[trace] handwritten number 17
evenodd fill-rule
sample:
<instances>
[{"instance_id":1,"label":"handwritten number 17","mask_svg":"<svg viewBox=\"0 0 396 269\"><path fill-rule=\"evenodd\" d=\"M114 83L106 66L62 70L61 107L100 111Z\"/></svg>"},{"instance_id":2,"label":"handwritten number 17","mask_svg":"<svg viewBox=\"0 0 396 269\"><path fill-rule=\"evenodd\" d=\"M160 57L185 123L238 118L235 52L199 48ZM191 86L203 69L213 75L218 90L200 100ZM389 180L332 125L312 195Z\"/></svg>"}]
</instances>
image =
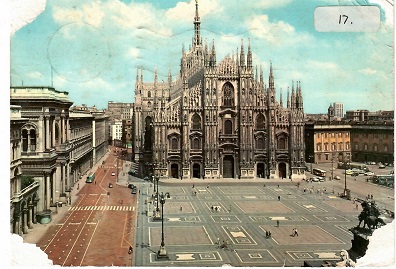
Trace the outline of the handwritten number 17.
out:
<instances>
[{"instance_id":1,"label":"handwritten number 17","mask_svg":"<svg viewBox=\"0 0 396 269\"><path fill-rule=\"evenodd\" d=\"M346 23L348 19L348 16L346 15L340 15L339 18L339 24L341 24L342 22L342 18L346 18L345 19L343 23L344 24L346 24Z\"/></svg>"}]
</instances>

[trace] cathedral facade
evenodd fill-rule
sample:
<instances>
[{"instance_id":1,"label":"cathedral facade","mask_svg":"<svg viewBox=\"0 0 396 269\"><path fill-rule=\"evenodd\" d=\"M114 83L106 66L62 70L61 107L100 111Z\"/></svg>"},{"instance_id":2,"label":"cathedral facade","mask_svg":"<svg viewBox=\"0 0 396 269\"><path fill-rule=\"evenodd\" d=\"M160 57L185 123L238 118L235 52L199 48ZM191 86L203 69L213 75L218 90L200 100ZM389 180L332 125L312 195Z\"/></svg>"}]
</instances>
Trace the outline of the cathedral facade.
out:
<instances>
[{"instance_id":1,"label":"cathedral facade","mask_svg":"<svg viewBox=\"0 0 396 269\"><path fill-rule=\"evenodd\" d=\"M200 29L200 20L197 2L194 20L194 37L189 51L182 49L180 74L173 80L170 70L167 82L159 82L156 70L153 82L144 82L143 70L137 70L135 92L135 102L133 116L133 153L135 162L139 164L140 174L157 176L161 178L264 178L305 178L304 113L301 83L292 84L290 97L288 89L286 106L283 105L281 93L279 103L276 99L276 91L272 63L268 78L268 85L264 82L262 70L253 67L250 40L247 44L246 55L243 40L240 49L235 56L226 56L222 61L217 61L215 43L203 44Z\"/></svg>"}]
</instances>

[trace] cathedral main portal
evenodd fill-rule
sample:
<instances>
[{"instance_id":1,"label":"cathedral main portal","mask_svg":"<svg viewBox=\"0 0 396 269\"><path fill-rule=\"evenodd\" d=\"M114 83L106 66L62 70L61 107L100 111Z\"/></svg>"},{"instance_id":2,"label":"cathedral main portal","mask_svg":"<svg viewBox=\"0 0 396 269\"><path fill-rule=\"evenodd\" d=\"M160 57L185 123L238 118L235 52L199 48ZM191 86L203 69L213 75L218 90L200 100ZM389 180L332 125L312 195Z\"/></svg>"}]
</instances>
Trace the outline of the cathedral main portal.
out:
<instances>
[{"instance_id":1,"label":"cathedral main portal","mask_svg":"<svg viewBox=\"0 0 396 269\"><path fill-rule=\"evenodd\" d=\"M193 178L199 178L201 177L200 168L200 164L196 163L194 163L193 168Z\"/></svg>"},{"instance_id":2,"label":"cathedral main portal","mask_svg":"<svg viewBox=\"0 0 396 269\"><path fill-rule=\"evenodd\" d=\"M176 178L180 177L179 176L178 169L179 171L178 166L178 164L172 164L171 167L171 177Z\"/></svg>"},{"instance_id":3,"label":"cathedral main portal","mask_svg":"<svg viewBox=\"0 0 396 269\"><path fill-rule=\"evenodd\" d=\"M233 156L228 155L224 157L223 162L223 178L234 178L234 160Z\"/></svg>"}]
</instances>

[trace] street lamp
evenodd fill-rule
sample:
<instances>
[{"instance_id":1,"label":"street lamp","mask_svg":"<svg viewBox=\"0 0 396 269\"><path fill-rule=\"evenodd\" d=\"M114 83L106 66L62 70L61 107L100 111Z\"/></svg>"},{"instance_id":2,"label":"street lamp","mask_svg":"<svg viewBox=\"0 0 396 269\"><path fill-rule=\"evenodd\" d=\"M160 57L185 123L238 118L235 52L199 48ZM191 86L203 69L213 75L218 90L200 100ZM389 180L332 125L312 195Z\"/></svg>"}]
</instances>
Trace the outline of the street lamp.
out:
<instances>
[{"instance_id":1,"label":"street lamp","mask_svg":"<svg viewBox=\"0 0 396 269\"><path fill-rule=\"evenodd\" d=\"M159 259L169 259L169 255L168 257L165 247L164 238L164 227L163 214L164 210L163 209L165 202L166 198L170 198L170 196L169 192L165 193L161 193L159 196L160 201L161 205L161 217L162 221L161 240L161 244L160 249L157 254L156 258Z\"/></svg>"},{"instance_id":2,"label":"street lamp","mask_svg":"<svg viewBox=\"0 0 396 269\"><path fill-rule=\"evenodd\" d=\"M154 185L154 187L157 182L157 187L155 195L157 201L156 202L156 208L153 219L156 220L157 220L161 219L161 215L159 213L160 209L159 211L159 185L158 187L159 178L157 175L155 178Z\"/></svg>"},{"instance_id":3,"label":"street lamp","mask_svg":"<svg viewBox=\"0 0 396 269\"><path fill-rule=\"evenodd\" d=\"M345 159L344 168L345 169L344 176L344 183L345 181L344 190L344 197L348 196L347 195L347 185L346 181L347 175L346 173L349 159L348 160L348 156L346 160Z\"/></svg>"}]
</instances>

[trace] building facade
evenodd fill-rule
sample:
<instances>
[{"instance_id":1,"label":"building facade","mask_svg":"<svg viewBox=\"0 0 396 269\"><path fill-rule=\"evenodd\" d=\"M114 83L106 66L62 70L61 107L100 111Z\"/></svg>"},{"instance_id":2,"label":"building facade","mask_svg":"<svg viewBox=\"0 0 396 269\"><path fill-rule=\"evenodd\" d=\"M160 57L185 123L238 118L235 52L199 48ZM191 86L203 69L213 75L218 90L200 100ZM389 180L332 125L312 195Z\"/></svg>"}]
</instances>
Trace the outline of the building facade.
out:
<instances>
[{"instance_id":1,"label":"building facade","mask_svg":"<svg viewBox=\"0 0 396 269\"><path fill-rule=\"evenodd\" d=\"M11 167L11 191L13 202L19 201L28 192L30 197L25 201L15 206L12 232L21 233L26 233L32 222L36 222L36 215L49 217L59 202L65 203L71 189L76 181L97 162L107 151L107 140L106 129L108 124L107 119L103 112L91 112L84 110L70 109L72 102L68 101L68 92L55 90L51 87L20 87L10 87L10 98L11 108L20 107L20 117L25 120L19 120L11 115L11 130L13 130ZM19 191L21 183L19 178L23 176L30 181L26 188ZM18 158L17 131L20 130L20 158Z\"/></svg>"},{"instance_id":2,"label":"building facade","mask_svg":"<svg viewBox=\"0 0 396 269\"><path fill-rule=\"evenodd\" d=\"M393 122L362 122L358 124L353 124L351 131L352 155L353 161L360 162L371 162L394 163L394 126Z\"/></svg>"},{"instance_id":3,"label":"building facade","mask_svg":"<svg viewBox=\"0 0 396 269\"><path fill-rule=\"evenodd\" d=\"M352 161L350 160L351 152L351 139L350 134L352 126L341 122L318 122L307 122L305 125L306 161L309 163L322 163Z\"/></svg>"},{"instance_id":4,"label":"building facade","mask_svg":"<svg viewBox=\"0 0 396 269\"><path fill-rule=\"evenodd\" d=\"M343 103L335 102L333 103L334 113L334 117L339 118L340 118L340 119L344 117L344 105Z\"/></svg>"},{"instance_id":5,"label":"building facade","mask_svg":"<svg viewBox=\"0 0 396 269\"><path fill-rule=\"evenodd\" d=\"M22 128L29 120L21 117L21 106L11 105L10 108L10 231L13 233L20 234L27 233L28 229L32 227L32 223L36 223L36 219L34 216L37 211L38 196L37 193L39 187L38 182L33 182L31 185L28 178L22 178L22 162L21 158L22 148Z\"/></svg>"},{"instance_id":6,"label":"building facade","mask_svg":"<svg viewBox=\"0 0 396 269\"><path fill-rule=\"evenodd\" d=\"M134 158L140 165L140 172L152 172L158 177L189 178L286 178L305 177L304 172L305 149L304 142L304 114L301 82L291 86L291 95L287 94L287 106L283 105L282 96L277 102L273 67L271 63L267 85L264 81L262 69L258 74L257 66L253 67L251 47L248 41L246 53L243 40L240 51L235 56L227 56L217 63L215 42L210 45L202 42L198 4L196 3L194 22L194 33L191 49L185 51L183 46L181 58L181 69L178 77L174 81L170 70L167 81L159 83L156 71L153 82L145 82L143 78L143 70L137 70L135 92L133 151Z\"/></svg>"}]
</instances>

